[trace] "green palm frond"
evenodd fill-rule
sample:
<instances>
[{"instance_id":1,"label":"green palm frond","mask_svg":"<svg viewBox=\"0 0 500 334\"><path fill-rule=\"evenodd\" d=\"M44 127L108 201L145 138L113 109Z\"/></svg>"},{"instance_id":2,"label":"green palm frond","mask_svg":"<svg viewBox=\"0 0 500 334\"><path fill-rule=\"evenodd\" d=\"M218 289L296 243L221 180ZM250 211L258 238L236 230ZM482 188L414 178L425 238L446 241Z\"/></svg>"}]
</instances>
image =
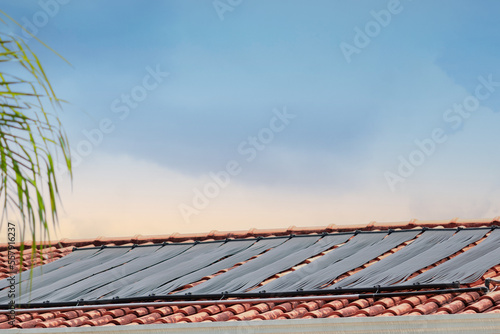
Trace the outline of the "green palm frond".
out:
<instances>
[{"instance_id":1,"label":"green palm frond","mask_svg":"<svg viewBox=\"0 0 500 334\"><path fill-rule=\"evenodd\" d=\"M23 246L25 232L30 234L32 242L32 263L38 241L50 240L49 229L50 223L56 225L58 221L57 211L59 198L58 183L60 169L56 167L57 161L64 160L63 168L72 173L70 152L67 137L62 128L61 122L56 113L61 101L57 97L37 56L21 38L7 34L0 33L0 62L2 67L0 71L0 200L3 210L0 221L0 227L6 221L16 218L22 225L21 237ZM22 253L20 267L23 264Z\"/></svg>"}]
</instances>

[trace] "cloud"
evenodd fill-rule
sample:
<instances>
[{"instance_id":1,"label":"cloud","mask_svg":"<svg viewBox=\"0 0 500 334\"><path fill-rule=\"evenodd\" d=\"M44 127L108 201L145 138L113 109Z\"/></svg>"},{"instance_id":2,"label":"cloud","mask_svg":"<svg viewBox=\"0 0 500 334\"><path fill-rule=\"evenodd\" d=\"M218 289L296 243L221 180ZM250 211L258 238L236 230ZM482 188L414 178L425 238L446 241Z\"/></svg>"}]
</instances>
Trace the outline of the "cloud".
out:
<instances>
[{"instance_id":1,"label":"cloud","mask_svg":"<svg viewBox=\"0 0 500 334\"><path fill-rule=\"evenodd\" d=\"M279 187L253 186L239 182L237 178L212 201L207 209L203 210L188 223L184 222L178 208L179 203L189 203L192 199L194 188L203 186L208 177L194 178L168 170L154 163L129 157L97 154L95 158L83 164L77 169L72 192L68 184L62 185L64 205L58 238L91 238L97 235L112 236L129 236L137 234L167 234L175 232L190 232L209 231L214 229L225 230L247 229L251 227L265 228L294 225L301 226L366 222L374 218L389 219L407 215L404 205L399 205L399 209L391 209L393 204L378 196L374 199L375 189L356 190L340 196L333 191L313 192L293 191Z\"/></svg>"}]
</instances>

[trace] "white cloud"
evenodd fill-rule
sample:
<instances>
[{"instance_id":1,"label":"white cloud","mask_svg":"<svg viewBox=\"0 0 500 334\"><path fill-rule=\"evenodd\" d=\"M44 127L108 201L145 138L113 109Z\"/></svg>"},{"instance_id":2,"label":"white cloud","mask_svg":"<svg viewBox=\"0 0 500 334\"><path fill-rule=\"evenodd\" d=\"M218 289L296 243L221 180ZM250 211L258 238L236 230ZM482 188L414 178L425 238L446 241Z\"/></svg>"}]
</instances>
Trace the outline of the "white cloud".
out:
<instances>
[{"instance_id":1,"label":"white cloud","mask_svg":"<svg viewBox=\"0 0 500 334\"><path fill-rule=\"evenodd\" d=\"M61 216L60 232L56 238L91 238L99 236L120 236L198 232L206 232L212 230L243 230L253 228L287 227L291 225L302 226L337 224L366 223L374 219L385 220L396 220L409 215L404 200L385 192L387 196L379 196L375 189L359 189L340 196L334 192L323 191L318 193L301 189L292 190L278 187L253 186L239 183L237 177L203 210L188 223L184 222L178 210L178 204L182 202L189 203L193 197L192 188L202 187L207 178L195 179L168 170L150 162L135 160L127 156L114 156L97 153L94 159L85 163L75 171L74 189L71 193L68 184L63 185L64 212Z\"/></svg>"}]
</instances>

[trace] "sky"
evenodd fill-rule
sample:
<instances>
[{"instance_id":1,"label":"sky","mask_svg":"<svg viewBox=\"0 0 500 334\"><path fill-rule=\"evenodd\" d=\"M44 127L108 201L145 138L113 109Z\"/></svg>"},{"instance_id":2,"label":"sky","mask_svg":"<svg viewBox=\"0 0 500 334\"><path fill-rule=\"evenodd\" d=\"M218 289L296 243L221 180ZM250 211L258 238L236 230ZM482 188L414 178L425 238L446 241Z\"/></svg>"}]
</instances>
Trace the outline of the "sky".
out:
<instances>
[{"instance_id":1,"label":"sky","mask_svg":"<svg viewBox=\"0 0 500 334\"><path fill-rule=\"evenodd\" d=\"M2 30L22 36L39 56L57 95L67 101L59 113L70 141L74 167L74 180L60 172L61 209L59 227L53 231L53 239L125 236L271 228L357 224L379 221L492 218L500 215L499 133L500 115L500 24L497 18L500 3L493 1L385 1L213 0L132 1L21 0L2 3L1 9L70 62L70 66L14 24Z\"/></svg>"}]
</instances>

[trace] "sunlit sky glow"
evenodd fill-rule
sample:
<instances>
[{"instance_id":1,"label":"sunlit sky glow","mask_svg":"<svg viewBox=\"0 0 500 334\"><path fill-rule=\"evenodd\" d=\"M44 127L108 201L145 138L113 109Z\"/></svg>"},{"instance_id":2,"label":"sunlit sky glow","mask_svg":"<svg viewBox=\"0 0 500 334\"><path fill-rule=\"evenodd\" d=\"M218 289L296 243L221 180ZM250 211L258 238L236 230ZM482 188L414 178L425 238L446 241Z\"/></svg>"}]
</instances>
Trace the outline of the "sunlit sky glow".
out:
<instances>
[{"instance_id":1,"label":"sunlit sky glow","mask_svg":"<svg viewBox=\"0 0 500 334\"><path fill-rule=\"evenodd\" d=\"M499 161L500 125L499 2L492 1L285 1L251 0L232 7L227 1L95 1L22 0L2 4L2 9L71 62L71 67L30 38L27 43L38 52L58 96L68 101L61 114L75 157L73 186L63 174L61 188L63 204L57 239L198 232L241 229L338 224L365 224L371 221L399 221L417 219L479 218L500 216L500 186ZM13 24L10 31L23 35Z\"/></svg>"}]
</instances>

